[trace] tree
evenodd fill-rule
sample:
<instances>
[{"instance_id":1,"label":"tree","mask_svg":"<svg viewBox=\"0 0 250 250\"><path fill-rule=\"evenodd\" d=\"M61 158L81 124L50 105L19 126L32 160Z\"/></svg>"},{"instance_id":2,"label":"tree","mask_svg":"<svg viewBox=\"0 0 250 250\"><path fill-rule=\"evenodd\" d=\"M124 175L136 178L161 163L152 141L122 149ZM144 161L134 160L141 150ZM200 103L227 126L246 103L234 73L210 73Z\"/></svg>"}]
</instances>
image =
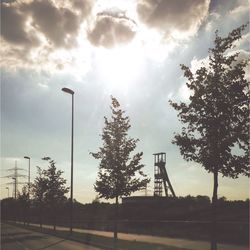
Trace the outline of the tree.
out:
<instances>
[{"instance_id":1,"label":"tree","mask_svg":"<svg viewBox=\"0 0 250 250\"><path fill-rule=\"evenodd\" d=\"M95 205L100 204L100 200L98 195L95 195L97 196L93 199L92 204L97 204Z\"/></svg>"},{"instance_id":2,"label":"tree","mask_svg":"<svg viewBox=\"0 0 250 250\"><path fill-rule=\"evenodd\" d=\"M178 104L171 101L169 102L178 112L178 116L181 122L185 124L180 134L175 134L173 143L179 146L181 153L185 160L199 163L209 172L213 173L214 181L212 203L212 213L213 217L212 221L212 230L211 249L217 249L216 238L216 206L217 202L218 178L219 173L226 177L237 178L239 174L250 176L248 165L249 141L249 112L248 108L249 94L248 82L245 78L245 69L248 62L245 60L239 60L239 52L233 52L231 49L235 47L234 43L242 37L242 33L247 25L243 25L238 28L231 31L228 36L223 38L218 35L218 31L215 32L214 48L209 49L209 65L206 67L202 67L193 74L188 66L181 65L184 75L188 80L187 86L192 92L189 103L182 103Z\"/></svg>"},{"instance_id":3,"label":"tree","mask_svg":"<svg viewBox=\"0 0 250 250\"><path fill-rule=\"evenodd\" d=\"M38 176L34 179L34 183L31 186L31 194L32 192L35 207L37 207L39 211L39 215L40 227L42 227L43 210L45 201L45 196L47 189L47 180L45 177L44 173L40 167L37 167L37 174Z\"/></svg>"},{"instance_id":4,"label":"tree","mask_svg":"<svg viewBox=\"0 0 250 250\"><path fill-rule=\"evenodd\" d=\"M46 185L46 191L44 194L44 203L49 207L51 211L51 215L53 218L54 231L56 228L56 224L58 211L61 205L67 201L65 194L69 192L69 188L65 186L67 180L62 177L63 171L57 169L55 165L55 161L49 159L49 166L47 170L43 170L42 175L43 175L45 180L44 181Z\"/></svg>"},{"instance_id":5,"label":"tree","mask_svg":"<svg viewBox=\"0 0 250 250\"><path fill-rule=\"evenodd\" d=\"M121 111L120 105L117 99L111 96L112 102L111 108L112 114L111 120L104 117L105 123L102 133L103 146L99 148L99 152L95 153L91 153L94 158L101 160L99 167L98 177L94 186L95 190L99 193L100 198L111 199L115 198L116 206L115 219L114 234L114 238L117 239L117 228L118 206L118 197L127 196L136 191L145 188L146 184L150 181L142 171L144 165L140 163L143 152L137 153L131 157L130 154L134 151L139 140L128 137L128 131L131 126L129 117L124 115L125 111Z\"/></svg>"}]
</instances>

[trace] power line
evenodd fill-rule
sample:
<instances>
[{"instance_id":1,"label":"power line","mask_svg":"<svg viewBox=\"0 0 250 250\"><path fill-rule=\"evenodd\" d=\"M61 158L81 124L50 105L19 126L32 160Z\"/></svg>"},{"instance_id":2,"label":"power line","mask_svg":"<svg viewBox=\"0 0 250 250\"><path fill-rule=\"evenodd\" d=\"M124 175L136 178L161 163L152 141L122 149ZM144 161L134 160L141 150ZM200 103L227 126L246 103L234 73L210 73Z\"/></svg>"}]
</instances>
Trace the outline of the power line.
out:
<instances>
[{"instance_id":1,"label":"power line","mask_svg":"<svg viewBox=\"0 0 250 250\"><path fill-rule=\"evenodd\" d=\"M17 161L15 161L15 166L14 168L10 168L6 170L9 171L13 171L13 173L9 175L2 177L5 178L12 178L13 180L13 182L5 183L8 185L13 185L13 198L14 196L16 200L16 195L18 192L18 185L21 184L26 184L26 182L19 182L18 178L23 178L27 177L27 175L21 174L19 174L19 171L25 171L25 169L19 168L17 166Z\"/></svg>"}]
</instances>

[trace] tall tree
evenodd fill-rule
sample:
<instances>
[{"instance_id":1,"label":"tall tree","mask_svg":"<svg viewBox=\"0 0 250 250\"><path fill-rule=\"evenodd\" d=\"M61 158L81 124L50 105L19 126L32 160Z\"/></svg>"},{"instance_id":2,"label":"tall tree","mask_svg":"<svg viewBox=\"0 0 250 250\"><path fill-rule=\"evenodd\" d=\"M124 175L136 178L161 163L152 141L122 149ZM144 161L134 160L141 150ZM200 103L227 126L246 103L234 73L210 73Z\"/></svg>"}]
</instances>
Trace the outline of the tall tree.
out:
<instances>
[{"instance_id":1,"label":"tall tree","mask_svg":"<svg viewBox=\"0 0 250 250\"><path fill-rule=\"evenodd\" d=\"M239 60L239 52L234 52L229 49L235 48L234 43L242 37L242 33L247 25L243 25L238 28L231 31L227 37L220 37L217 30L214 42L214 48L209 49L209 65L206 67L202 67L193 74L188 66L181 65L184 75L188 80L187 86L191 91L190 101L187 103L183 103L178 104L171 101L169 102L178 112L178 116L181 122L185 124L180 134L175 134L173 143L179 146L181 153L185 160L199 163L209 172L213 173L214 179L212 202L212 228L211 249L217 249L216 238L216 210L218 183L218 174L220 173L224 176L233 178L237 178L239 174L250 176L248 165L249 141L249 112L248 108L249 94L248 82L245 77L246 60Z\"/></svg>"},{"instance_id":2,"label":"tall tree","mask_svg":"<svg viewBox=\"0 0 250 250\"><path fill-rule=\"evenodd\" d=\"M99 148L99 152L95 153L91 153L94 158L100 160L98 176L94 188L99 194L100 198L111 199L115 198L116 206L114 232L114 238L117 239L117 229L118 207L118 197L127 196L136 191L145 188L146 184L150 181L142 171L144 165L140 163L143 152L137 153L132 156L129 155L134 151L139 140L128 137L128 131L131 126L129 117L124 115L125 111L121 110L120 105L117 99L111 96L112 102L111 109L112 115L111 119L104 117L105 123L102 134L103 146Z\"/></svg>"},{"instance_id":3,"label":"tall tree","mask_svg":"<svg viewBox=\"0 0 250 250\"><path fill-rule=\"evenodd\" d=\"M44 174L46 186L46 191L44 195L44 200L45 204L49 207L51 212L51 215L53 218L54 231L56 228L56 224L58 211L61 205L67 201L65 194L69 192L69 188L65 186L66 182L66 178L65 180L61 175L63 174L63 171L57 169L55 165L55 161L54 160L50 160L48 169L42 171L43 176Z\"/></svg>"}]
</instances>

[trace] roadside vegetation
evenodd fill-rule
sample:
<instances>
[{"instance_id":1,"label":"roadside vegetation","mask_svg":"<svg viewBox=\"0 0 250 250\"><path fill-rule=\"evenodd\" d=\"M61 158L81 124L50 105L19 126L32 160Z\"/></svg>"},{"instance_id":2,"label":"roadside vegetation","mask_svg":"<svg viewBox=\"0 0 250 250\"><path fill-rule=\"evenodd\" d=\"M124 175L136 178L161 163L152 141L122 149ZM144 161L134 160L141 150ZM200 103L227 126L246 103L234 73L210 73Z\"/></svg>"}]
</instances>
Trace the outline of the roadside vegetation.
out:
<instances>
[{"instance_id":1,"label":"roadside vegetation","mask_svg":"<svg viewBox=\"0 0 250 250\"><path fill-rule=\"evenodd\" d=\"M209 240L210 238L211 216L212 218L210 199L206 196L188 197L166 198L164 202L160 201L146 204L142 202L131 204L119 204L118 227L119 232L171 237L192 239ZM248 245L249 236L248 220L249 222L249 200L243 201L228 201L224 198L218 199L218 234L218 242L233 243L237 244ZM114 225L116 204L98 202L94 201L88 204L84 204L74 201L74 211L73 224L74 228L90 229L108 231L112 232ZM3 221L7 220L12 221L16 220L25 224L27 221L22 201L11 198L2 200L1 205L1 217ZM53 226L54 220L51 216L48 208L44 208L42 215L33 202L31 202L30 215L29 219L31 223L40 224L40 216L44 224ZM57 216L57 225L69 227L69 209L70 201L66 200L64 204L60 206Z\"/></svg>"}]
</instances>

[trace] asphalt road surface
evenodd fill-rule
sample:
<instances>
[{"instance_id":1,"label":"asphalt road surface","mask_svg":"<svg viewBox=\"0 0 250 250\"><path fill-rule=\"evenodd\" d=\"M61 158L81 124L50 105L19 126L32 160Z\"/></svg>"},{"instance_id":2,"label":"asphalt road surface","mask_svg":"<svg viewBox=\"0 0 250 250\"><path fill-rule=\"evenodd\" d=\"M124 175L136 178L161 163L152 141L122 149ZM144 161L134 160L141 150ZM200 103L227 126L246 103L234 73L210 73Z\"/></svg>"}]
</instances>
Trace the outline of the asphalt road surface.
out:
<instances>
[{"instance_id":1,"label":"asphalt road surface","mask_svg":"<svg viewBox=\"0 0 250 250\"><path fill-rule=\"evenodd\" d=\"M35 232L21 228L10 225L2 224L1 225L1 250L59 250L100 250L100 248L89 246L85 244L73 241L60 238L46 234Z\"/></svg>"}]
</instances>

